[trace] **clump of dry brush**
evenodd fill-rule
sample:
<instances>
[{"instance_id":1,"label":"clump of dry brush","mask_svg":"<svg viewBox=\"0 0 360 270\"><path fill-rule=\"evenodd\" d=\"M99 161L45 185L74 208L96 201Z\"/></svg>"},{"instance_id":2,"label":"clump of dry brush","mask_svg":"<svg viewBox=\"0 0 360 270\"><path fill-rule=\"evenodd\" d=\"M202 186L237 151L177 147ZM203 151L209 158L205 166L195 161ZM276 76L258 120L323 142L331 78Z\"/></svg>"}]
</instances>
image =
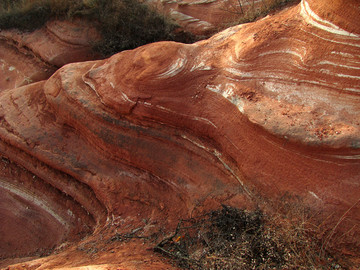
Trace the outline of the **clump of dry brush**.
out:
<instances>
[{"instance_id":1,"label":"clump of dry brush","mask_svg":"<svg viewBox=\"0 0 360 270\"><path fill-rule=\"evenodd\" d=\"M300 2L300 0L237 0L235 1L228 1L228 7L223 9L231 14L236 15L234 21L230 24L232 25L251 22L259 18L264 17L268 14L282 9L288 5L292 5L296 4Z\"/></svg>"},{"instance_id":2,"label":"clump of dry brush","mask_svg":"<svg viewBox=\"0 0 360 270\"><path fill-rule=\"evenodd\" d=\"M93 50L107 57L121 51L135 48L153 42L171 40L183 42L187 43L195 41L192 35L181 30L174 20L164 14L157 11L156 9L140 0L83 0L79 1L67 0L2 0L0 3L0 30L9 29L18 29L24 31L32 31L43 26L47 21L55 19L66 20L71 20L77 18L90 21L95 25L102 36L102 40L94 44Z\"/></svg>"},{"instance_id":3,"label":"clump of dry brush","mask_svg":"<svg viewBox=\"0 0 360 270\"><path fill-rule=\"evenodd\" d=\"M213 211L199 217L180 221L174 233L163 240L155 247L155 251L171 258L183 269L235 269L239 270L244 269L344 269L329 254L321 252L321 243L311 234L313 233L304 222L296 222L292 220L282 220L281 216L271 217L258 210L254 211L243 210L223 205L221 209Z\"/></svg>"}]
</instances>

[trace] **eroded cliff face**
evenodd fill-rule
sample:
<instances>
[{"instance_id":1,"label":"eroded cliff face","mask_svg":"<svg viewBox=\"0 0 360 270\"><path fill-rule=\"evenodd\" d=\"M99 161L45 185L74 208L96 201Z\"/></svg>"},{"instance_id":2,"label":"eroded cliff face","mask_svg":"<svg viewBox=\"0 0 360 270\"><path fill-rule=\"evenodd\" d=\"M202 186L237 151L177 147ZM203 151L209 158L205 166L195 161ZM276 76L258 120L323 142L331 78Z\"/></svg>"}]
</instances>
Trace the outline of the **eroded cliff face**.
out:
<instances>
[{"instance_id":1,"label":"eroded cliff face","mask_svg":"<svg viewBox=\"0 0 360 270\"><path fill-rule=\"evenodd\" d=\"M146 246L130 244L114 248L108 238L112 233L139 230L146 236L160 228L173 228L178 220L223 204L249 208L266 205L266 201L276 201L284 195L300 196L328 233L327 244L354 255L359 254L360 190L360 130L359 126L360 58L360 26L357 21L360 11L357 1L303 1L300 5L257 22L230 28L205 41L189 45L170 42L160 42L117 54L107 60L70 64L60 69L50 79L19 88L5 90L0 95L0 152L4 156L0 186L2 190L1 205L9 225L2 228L10 236L3 257L25 256L19 246L37 246L38 239L30 239L30 230L56 236L51 243L42 242L37 249L44 249L92 232L81 248L72 247L59 254L17 266L44 269L97 264L99 269L120 266L129 269L164 269L164 262L153 256ZM18 244L14 225L18 220L35 221L21 224L29 242ZM102 249L91 255L91 243L104 243ZM26 255L36 255L32 249Z\"/></svg>"}]
</instances>

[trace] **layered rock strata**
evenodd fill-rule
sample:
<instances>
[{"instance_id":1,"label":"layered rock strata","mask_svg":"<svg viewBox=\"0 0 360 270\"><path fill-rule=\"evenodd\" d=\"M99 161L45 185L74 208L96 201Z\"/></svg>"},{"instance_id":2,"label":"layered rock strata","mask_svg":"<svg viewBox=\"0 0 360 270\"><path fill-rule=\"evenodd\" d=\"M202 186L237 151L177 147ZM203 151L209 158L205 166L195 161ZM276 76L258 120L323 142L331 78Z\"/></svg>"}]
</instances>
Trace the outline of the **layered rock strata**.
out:
<instances>
[{"instance_id":1,"label":"layered rock strata","mask_svg":"<svg viewBox=\"0 0 360 270\"><path fill-rule=\"evenodd\" d=\"M194 213L225 203L239 207L264 206L265 202L278 200L285 195L302 198L302 202L316 215L315 221L324 228L324 247L333 246L354 255L359 254L360 190L360 102L360 27L357 21L360 9L356 1L333 1L330 6L327 1L303 0L300 5L274 16L252 23L230 28L205 41L189 45L170 42L155 43L120 53L106 60L71 64L60 69L49 80L2 92L0 96L0 120L1 154L23 168L30 175L50 186L64 198L69 197L75 218L95 229L94 238L101 231L112 226L119 219L123 230L128 224L144 229L175 226L179 218L191 217ZM18 188L11 188L18 178L10 176L4 170L1 187L14 195L5 201L26 200ZM52 200L53 209L60 208L68 236L86 230L69 217L64 207ZM16 219L8 211L8 220ZM120 256L119 260L128 260Z\"/></svg>"},{"instance_id":2,"label":"layered rock strata","mask_svg":"<svg viewBox=\"0 0 360 270\"><path fill-rule=\"evenodd\" d=\"M4 30L0 31L0 90L15 88L35 82L47 79L59 68L66 64L76 62L90 60L99 59L99 55L94 54L91 46L101 38L93 25L87 21L75 20L71 22L67 21L55 21L48 22L44 27L33 32L23 32L15 30Z\"/></svg>"},{"instance_id":3,"label":"layered rock strata","mask_svg":"<svg viewBox=\"0 0 360 270\"><path fill-rule=\"evenodd\" d=\"M265 0L227 0L223 1L215 0L146 0L147 3L153 6L161 12L164 12L177 22L183 29L198 36L208 36L230 26L231 25L242 20L253 20L254 17L259 16L276 3L278 6L281 2L272 0L269 1ZM296 1L292 1L290 4L296 4Z\"/></svg>"}]
</instances>

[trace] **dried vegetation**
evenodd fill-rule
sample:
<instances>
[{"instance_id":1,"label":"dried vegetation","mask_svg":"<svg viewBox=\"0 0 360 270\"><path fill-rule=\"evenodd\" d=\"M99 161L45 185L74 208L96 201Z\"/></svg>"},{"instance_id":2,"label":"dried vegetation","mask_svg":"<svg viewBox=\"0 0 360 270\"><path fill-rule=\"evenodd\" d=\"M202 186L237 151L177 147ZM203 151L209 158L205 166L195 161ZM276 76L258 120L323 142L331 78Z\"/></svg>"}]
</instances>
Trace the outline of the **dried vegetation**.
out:
<instances>
[{"instance_id":1,"label":"dried vegetation","mask_svg":"<svg viewBox=\"0 0 360 270\"><path fill-rule=\"evenodd\" d=\"M230 5L224 10L231 14L235 15L234 20L229 25L235 25L245 23L252 22L259 18L263 17L269 14L277 11L282 9L288 5L292 5L296 4L300 2L300 0L238 0L234 1L229 1Z\"/></svg>"},{"instance_id":2,"label":"dried vegetation","mask_svg":"<svg viewBox=\"0 0 360 270\"><path fill-rule=\"evenodd\" d=\"M202 216L186 220L181 220L173 234L162 241L155 247L156 251L174 260L177 265L184 269L229 269L246 270L253 269L347 269L344 265L339 263L328 251L323 251L320 238L318 240L319 227L315 226L309 222L306 209L298 209L295 214L293 204L286 204L281 208L282 214L265 215L261 210L251 211L243 210L223 205L221 209L210 212Z\"/></svg>"},{"instance_id":3,"label":"dried vegetation","mask_svg":"<svg viewBox=\"0 0 360 270\"><path fill-rule=\"evenodd\" d=\"M3 0L0 4L0 29L7 29L14 28L26 31L32 31L44 25L48 20L55 19L65 19L69 20L80 17L94 22L103 37L101 42L94 44L94 50L106 57L123 50L132 49L142 45L158 41L168 40L172 40L184 42L192 42L193 38L191 34L176 30L180 28L175 22L165 15L158 12L150 6L136 0L84 0L80 1L64 0Z\"/></svg>"},{"instance_id":4,"label":"dried vegetation","mask_svg":"<svg viewBox=\"0 0 360 270\"><path fill-rule=\"evenodd\" d=\"M80 17L95 22L98 29L103 37L102 41L93 44L94 50L101 53L105 58L123 50L132 49L150 43L158 41L171 40L186 43L191 43L205 37L196 37L187 32L183 31L172 19L164 14L157 11L140 0L79 0L75 1L71 0L2 0L0 3L0 30L14 28L26 31L32 31L44 25L48 20L55 19L65 19L69 20ZM236 4L231 4L226 10L231 14L235 14L235 20L219 29L220 30L231 25L253 21L289 3L295 3L299 0L237 0Z\"/></svg>"}]
</instances>

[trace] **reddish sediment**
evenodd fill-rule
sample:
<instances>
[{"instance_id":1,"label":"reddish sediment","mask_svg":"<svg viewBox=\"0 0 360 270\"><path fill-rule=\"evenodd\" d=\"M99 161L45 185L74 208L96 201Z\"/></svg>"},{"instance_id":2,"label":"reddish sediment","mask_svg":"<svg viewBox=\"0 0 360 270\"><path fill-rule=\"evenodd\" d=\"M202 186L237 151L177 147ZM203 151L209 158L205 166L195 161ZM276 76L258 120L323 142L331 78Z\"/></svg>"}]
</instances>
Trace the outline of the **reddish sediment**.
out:
<instances>
[{"instance_id":1,"label":"reddish sediment","mask_svg":"<svg viewBox=\"0 0 360 270\"><path fill-rule=\"evenodd\" d=\"M28 177L18 177L5 170L1 181L10 193L4 197L8 205L17 201L25 214L22 192L11 191L12 182L21 181L32 190L31 177L36 177L43 186L50 185L55 196L43 196L52 210L43 214L41 220L48 220L49 213L57 213L65 222L63 227L54 216L49 223L40 222L39 228L49 227L49 231L67 230L53 245L71 241L73 235L92 232L80 245L69 247L52 256L15 266L43 269L92 265L98 269L158 269L171 268L168 263L155 255L140 240L118 246L106 241L116 232L130 232L138 228L143 236L160 229L174 228L179 220L227 204L238 207L253 208L280 200L285 194L300 198L329 234L326 245L356 256L360 247L359 231L360 157L360 28L356 22L360 9L355 1L334 1L331 5L324 1L303 1L297 6L256 22L230 28L204 41L188 45L172 42L155 43L117 54L105 60L69 64L60 69L48 80L13 89L4 90L0 95L0 153L25 171ZM96 242L103 248L91 253ZM66 198L70 206L57 203ZM74 215L74 220L66 212L67 206ZM10 250L13 257L21 254ZM6 215L15 222L7 209ZM78 225L88 224L87 229Z\"/></svg>"}]
</instances>

